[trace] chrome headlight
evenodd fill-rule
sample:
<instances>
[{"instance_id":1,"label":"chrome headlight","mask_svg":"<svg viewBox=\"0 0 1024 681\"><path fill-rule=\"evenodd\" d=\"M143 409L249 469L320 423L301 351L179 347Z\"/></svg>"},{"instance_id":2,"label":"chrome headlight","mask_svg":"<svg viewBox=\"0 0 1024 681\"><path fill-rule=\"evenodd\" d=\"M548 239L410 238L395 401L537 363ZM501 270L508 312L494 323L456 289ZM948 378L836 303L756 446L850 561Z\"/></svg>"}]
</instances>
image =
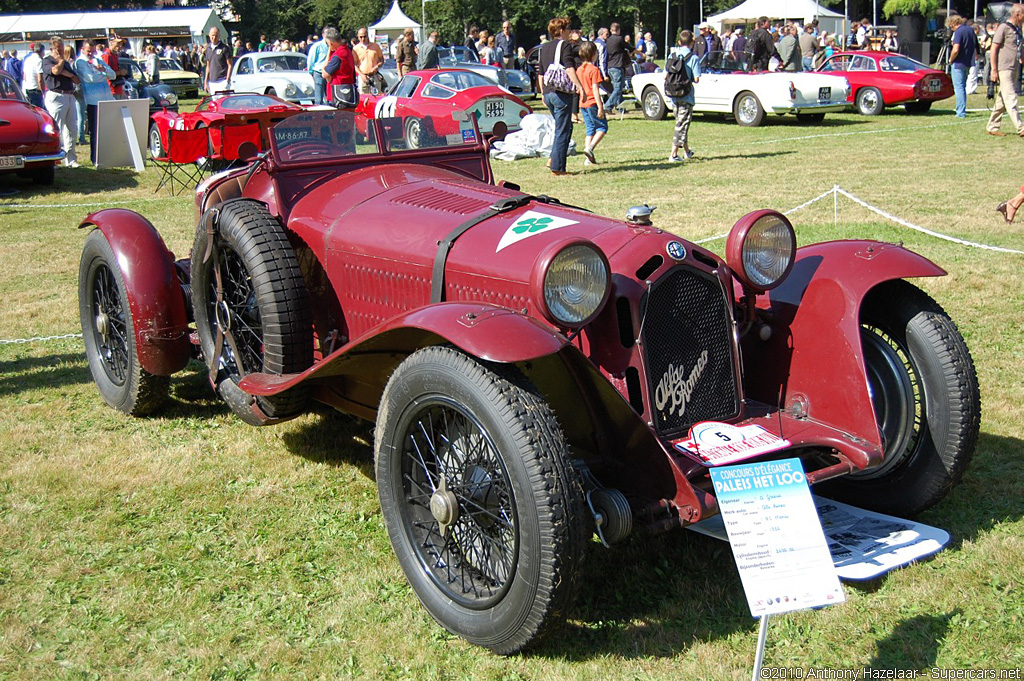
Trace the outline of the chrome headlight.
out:
<instances>
[{"instance_id":1,"label":"chrome headlight","mask_svg":"<svg viewBox=\"0 0 1024 681\"><path fill-rule=\"evenodd\" d=\"M303 86L303 90L304 94L309 95L313 94L313 88L311 85L307 84Z\"/></svg>"},{"instance_id":2,"label":"chrome headlight","mask_svg":"<svg viewBox=\"0 0 1024 681\"><path fill-rule=\"evenodd\" d=\"M297 90L294 84L289 83L285 89L285 95L290 97L297 94Z\"/></svg>"},{"instance_id":3,"label":"chrome headlight","mask_svg":"<svg viewBox=\"0 0 1024 681\"><path fill-rule=\"evenodd\" d=\"M730 232L726 247L727 261L734 274L744 286L758 292L763 292L778 286L788 274L794 262L796 246L795 234L791 224L782 214L771 210L760 210L748 214L739 220Z\"/></svg>"},{"instance_id":4,"label":"chrome headlight","mask_svg":"<svg viewBox=\"0 0 1024 681\"><path fill-rule=\"evenodd\" d=\"M568 327L580 327L592 320L602 308L608 296L610 288L610 269L604 254L589 242L577 240L555 244L543 253L534 271L534 290L535 301L548 319L557 325Z\"/></svg>"},{"instance_id":5,"label":"chrome headlight","mask_svg":"<svg viewBox=\"0 0 1024 681\"><path fill-rule=\"evenodd\" d=\"M156 105L157 101L155 97L153 96L149 96L149 103L151 106Z\"/></svg>"},{"instance_id":6,"label":"chrome headlight","mask_svg":"<svg viewBox=\"0 0 1024 681\"><path fill-rule=\"evenodd\" d=\"M167 105L175 105L178 101L177 95L173 93L169 93L164 96L164 100Z\"/></svg>"}]
</instances>

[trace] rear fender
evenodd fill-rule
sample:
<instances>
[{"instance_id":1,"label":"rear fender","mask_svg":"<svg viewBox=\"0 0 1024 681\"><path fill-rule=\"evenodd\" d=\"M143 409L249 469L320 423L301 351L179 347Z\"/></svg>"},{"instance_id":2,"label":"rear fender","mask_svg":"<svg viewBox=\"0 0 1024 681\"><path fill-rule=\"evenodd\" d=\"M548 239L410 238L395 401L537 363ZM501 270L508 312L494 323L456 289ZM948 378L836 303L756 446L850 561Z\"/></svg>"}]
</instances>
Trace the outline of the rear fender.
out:
<instances>
[{"instance_id":1,"label":"rear fender","mask_svg":"<svg viewBox=\"0 0 1024 681\"><path fill-rule=\"evenodd\" d=\"M828 424L868 444L881 448L881 439L868 388L860 336L860 306L868 292L887 281L917 277L943 276L947 273L929 260L898 245L869 241L834 241L799 248L793 269L783 284L758 300L758 307L768 312L771 339L761 342L755 329L743 339L743 357L746 393L755 399Z\"/></svg>"},{"instance_id":2,"label":"rear fender","mask_svg":"<svg viewBox=\"0 0 1024 681\"><path fill-rule=\"evenodd\" d=\"M188 337L188 321L185 299L174 265L174 257L152 224L136 212L123 209L105 209L89 215L78 227L99 229L107 240L114 254L125 285L136 336L136 347L140 364L148 372L155 375L170 375L184 368L190 358L191 348Z\"/></svg>"}]
</instances>

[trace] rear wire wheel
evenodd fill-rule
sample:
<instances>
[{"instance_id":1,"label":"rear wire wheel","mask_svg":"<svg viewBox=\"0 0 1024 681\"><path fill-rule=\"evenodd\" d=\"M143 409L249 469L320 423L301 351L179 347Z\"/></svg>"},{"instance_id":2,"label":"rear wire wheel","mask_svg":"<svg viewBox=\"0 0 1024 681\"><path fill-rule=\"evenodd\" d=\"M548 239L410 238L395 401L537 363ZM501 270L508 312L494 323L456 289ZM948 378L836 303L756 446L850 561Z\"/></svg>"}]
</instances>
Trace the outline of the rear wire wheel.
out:
<instances>
[{"instance_id":1,"label":"rear wire wheel","mask_svg":"<svg viewBox=\"0 0 1024 681\"><path fill-rule=\"evenodd\" d=\"M531 644L563 619L578 592L578 571L590 532L579 473L570 461L567 444L549 405L515 368L485 364L450 348L432 347L415 352L397 368L384 390L376 427L375 469L382 510L394 551L416 595L433 617L445 628L475 644L502 654L514 653Z\"/></svg>"},{"instance_id":2,"label":"rear wire wheel","mask_svg":"<svg viewBox=\"0 0 1024 681\"><path fill-rule=\"evenodd\" d=\"M80 317L87 359L91 373L105 402L115 409L134 416L151 414L164 404L169 391L169 377L151 374L141 367L137 352L134 323L123 278L115 256L105 236L98 230L93 230L86 239L80 265L79 288Z\"/></svg>"},{"instance_id":3,"label":"rear wire wheel","mask_svg":"<svg viewBox=\"0 0 1024 681\"><path fill-rule=\"evenodd\" d=\"M233 200L222 205L214 238L214 247L207 260L208 236L203 226L198 229L191 262L193 309L202 352L208 367L215 371L215 387L235 413L248 423L259 426L261 421L252 411L254 400L266 416L277 419L294 416L304 411L309 391L301 386L273 396L252 397L237 387L243 377L254 372L285 374L302 372L312 364L313 341L309 301L298 261L281 225L262 204L249 200ZM224 334L219 354L217 338L221 330ZM218 271L220 276L221 302L217 297Z\"/></svg>"},{"instance_id":4,"label":"rear wire wheel","mask_svg":"<svg viewBox=\"0 0 1024 681\"><path fill-rule=\"evenodd\" d=\"M861 337L869 388L885 451L885 459L880 466L823 483L819 488L827 494L859 506L899 516L913 516L940 502L960 480L974 452L980 425L981 406L977 378L971 355L955 324L935 301L918 288L904 281L894 281L875 288L863 302L861 313Z\"/></svg>"}]
</instances>

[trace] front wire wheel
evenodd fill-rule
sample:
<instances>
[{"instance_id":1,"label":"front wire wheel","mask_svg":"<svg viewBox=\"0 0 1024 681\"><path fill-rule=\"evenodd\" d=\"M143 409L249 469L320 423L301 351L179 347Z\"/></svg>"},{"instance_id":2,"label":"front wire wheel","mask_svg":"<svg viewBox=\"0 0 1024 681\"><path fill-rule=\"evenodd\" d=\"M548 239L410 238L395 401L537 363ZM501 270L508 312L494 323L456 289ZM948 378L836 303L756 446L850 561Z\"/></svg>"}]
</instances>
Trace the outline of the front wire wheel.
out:
<instances>
[{"instance_id":1,"label":"front wire wheel","mask_svg":"<svg viewBox=\"0 0 1024 681\"><path fill-rule=\"evenodd\" d=\"M914 516L942 500L960 480L974 452L979 431L981 410L978 382L971 354L954 323L936 302L912 284L896 280L875 288L863 302L861 313L861 336L868 386L886 454L881 465L822 484L822 491L850 503L897 516Z\"/></svg>"},{"instance_id":2,"label":"front wire wheel","mask_svg":"<svg viewBox=\"0 0 1024 681\"><path fill-rule=\"evenodd\" d=\"M415 352L397 368L384 391L376 428L376 476L384 518L395 553L415 593L432 616L445 628L475 644L502 654L514 653L533 643L562 619L576 597L580 563L589 535L580 475L570 461L566 441L549 406L530 383L514 368L486 365L451 348L433 347Z\"/></svg>"}]
</instances>

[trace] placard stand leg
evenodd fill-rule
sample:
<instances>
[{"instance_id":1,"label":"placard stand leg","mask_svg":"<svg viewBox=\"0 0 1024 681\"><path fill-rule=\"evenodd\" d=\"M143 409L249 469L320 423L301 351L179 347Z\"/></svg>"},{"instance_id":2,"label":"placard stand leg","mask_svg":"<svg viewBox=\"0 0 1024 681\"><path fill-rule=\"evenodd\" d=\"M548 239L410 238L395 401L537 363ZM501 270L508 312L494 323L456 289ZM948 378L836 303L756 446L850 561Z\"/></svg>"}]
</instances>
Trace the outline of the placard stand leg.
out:
<instances>
[{"instance_id":1,"label":"placard stand leg","mask_svg":"<svg viewBox=\"0 0 1024 681\"><path fill-rule=\"evenodd\" d=\"M145 168L138 138L137 138L133 120L130 111L127 107L123 106L121 108L122 118L131 152L135 170L137 172L143 172Z\"/></svg>"},{"instance_id":2,"label":"placard stand leg","mask_svg":"<svg viewBox=\"0 0 1024 681\"><path fill-rule=\"evenodd\" d=\"M767 631L769 620L769 615L765 614L760 617L760 624L752 678L752 681L758 681L761 671Z\"/></svg>"}]
</instances>

